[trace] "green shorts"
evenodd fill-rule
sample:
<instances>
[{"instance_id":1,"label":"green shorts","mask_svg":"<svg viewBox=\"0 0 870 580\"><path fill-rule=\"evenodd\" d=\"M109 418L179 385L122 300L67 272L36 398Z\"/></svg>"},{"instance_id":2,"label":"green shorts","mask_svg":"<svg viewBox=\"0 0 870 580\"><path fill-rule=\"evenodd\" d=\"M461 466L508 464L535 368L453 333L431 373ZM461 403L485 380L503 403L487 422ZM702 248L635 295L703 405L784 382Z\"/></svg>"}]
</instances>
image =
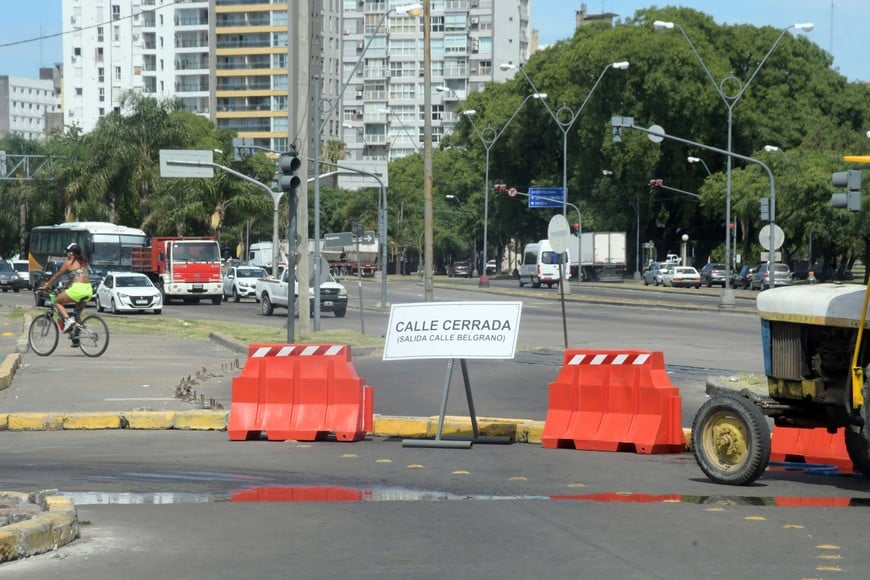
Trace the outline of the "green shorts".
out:
<instances>
[{"instance_id":1,"label":"green shorts","mask_svg":"<svg viewBox=\"0 0 870 580\"><path fill-rule=\"evenodd\" d=\"M88 282L75 282L65 291L68 297L76 302L84 301L89 301L93 295L93 290L91 284Z\"/></svg>"}]
</instances>

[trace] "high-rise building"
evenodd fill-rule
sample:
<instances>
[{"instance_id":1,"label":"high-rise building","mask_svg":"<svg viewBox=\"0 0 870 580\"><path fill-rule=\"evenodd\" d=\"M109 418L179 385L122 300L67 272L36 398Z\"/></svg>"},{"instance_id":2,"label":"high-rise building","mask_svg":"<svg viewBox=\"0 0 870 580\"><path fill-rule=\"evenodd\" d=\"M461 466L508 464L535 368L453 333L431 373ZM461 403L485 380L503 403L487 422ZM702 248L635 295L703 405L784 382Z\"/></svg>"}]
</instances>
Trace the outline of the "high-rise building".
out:
<instances>
[{"instance_id":1,"label":"high-rise building","mask_svg":"<svg viewBox=\"0 0 870 580\"><path fill-rule=\"evenodd\" d=\"M100 118L111 112L121 112L123 94L132 90L161 99L180 98L189 111L209 115L210 81L210 61L209 0L182 0L165 4L160 0L135 0L100 2L89 0L62 0L62 20L65 30L72 30L63 38L64 78L64 125L77 125L87 132L92 131Z\"/></svg>"},{"instance_id":2,"label":"high-rise building","mask_svg":"<svg viewBox=\"0 0 870 580\"><path fill-rule=\"evenodd\" d=\"M410 3L393 0L344 0L343 25L344 77L350 80L343 102L342 121L349 158L356 160L382 161L407 156L422 149L424 120L424 52L421 20L404 13L401 7ZM502 63L523 64L528 58L531 39L529 0L430 0L431 30L430 38L433 142L436 146L441 137L449 132L457 121L456 107L471 92L482 90L487 83L504 81L516 72L499 70Z\"/></svg>"},{"instance_id":3,"label":"high-rise building","mask_svg":"<svg viewBox=\"0 0 870 580\"><path fill-rule=\"evenodd\" d=\"M288 8L299 8L271 0L215 0L215 72L214 93L216 100L215 119L218 126L238 131L240 137L253 138L253 145L284 152L288 147L288 80ZM288 0L314 7L309 14L311 32L308 39L312 54L320 55L309 63L311 75L321 78L321 100L326 104L337 96L340 86L340 61L341 17L337 0ZM324 141L340 137L340 125L336 115L324 122L322 133ZM313 102L313 95L305 95L308 101Z\"/></svg>"},{"instance_id":4,"label":"high-rise building","mask_svg":"<svg viewBox=\"0 0 870 580\"><path fill-rule=\"evenodd\" d=\"M52 116L59 108L59 102L55 95L54 81L2 75L0 79L0 138L13 133L29 140L41 140L45 138L48 130L53 127Z\"/></svg>"},{"instance_id":5,"label":"high-rise building","mask_svg":"<svg viewBox=\"0 0 870 580\"><path fill-rule=\"evenodd\" d=\"M304 131L289 131L287 106L289 90L288 47L288 18L299 6L276 0L109 0L62 0L63 26L73 32L64 36L64 125L78 125L86 132L93 130L99 118L113 111L121 112L123 93L133 90L156 98L179 98L188 110L208 116L219 127L231 129L263 148L282 151L288 148L288 134L311 134ZM337 139L347 143L348 158L357 161L385 161L414 153L423 146L423 44L421 19L405 13L406 0L287 0L309 6L310 34L306 40L315 56L309 64L309 75L321 84L322 144ZM523 64L527 59L531 43L529 0L431 0L432 127L434 144L455 125L458 102L490 81L503 81L514 73L500 70L500 63ZM315 109L313 93L304 95L311 111Z\"/></svg>"}]
</instances>

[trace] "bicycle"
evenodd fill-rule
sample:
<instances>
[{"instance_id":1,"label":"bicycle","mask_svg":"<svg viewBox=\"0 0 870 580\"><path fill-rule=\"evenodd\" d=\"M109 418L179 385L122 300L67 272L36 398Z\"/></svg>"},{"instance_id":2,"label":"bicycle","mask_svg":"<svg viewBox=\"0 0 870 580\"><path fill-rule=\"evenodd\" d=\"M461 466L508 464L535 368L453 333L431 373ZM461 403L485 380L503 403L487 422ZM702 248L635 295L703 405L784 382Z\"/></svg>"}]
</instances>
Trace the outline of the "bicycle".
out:
<instances>
[{"instance_id":1,"label":"bicycle","mask_svg":"<svg viewBox=\"0 0 870 580\"><path fill-rule=\"evenodd\" d=\"M104 353L109 343L109 329L105 322L97 314L81 317L81 310L84 304L76 304L72 317L77 326L68 332L73 347L77 347L88 357L98 357ZM34 353L40 356L47 356L53 353L58 344L60 333L60 328L63 323L59 316L55 303L56 294L50 294L47 312L38 316L32 321L28 333L29 346Z\"/></svg>"}]
</instances>

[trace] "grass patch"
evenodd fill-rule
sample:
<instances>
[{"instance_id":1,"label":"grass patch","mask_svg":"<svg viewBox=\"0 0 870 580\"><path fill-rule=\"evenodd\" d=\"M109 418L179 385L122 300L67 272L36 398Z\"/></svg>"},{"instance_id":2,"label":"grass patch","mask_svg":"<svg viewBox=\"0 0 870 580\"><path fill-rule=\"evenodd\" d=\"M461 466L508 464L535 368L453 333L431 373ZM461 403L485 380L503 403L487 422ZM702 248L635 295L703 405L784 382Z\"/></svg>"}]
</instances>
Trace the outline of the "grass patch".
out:
<instances>
[{"instance_id":1,"label":"grass patch","mask_svg":"<svg viewBox=\"0 0 870 580\"><path fill-rule=\"evenodd\" d=\"M735 375L723 376L719 379L724 383L731 383L742 388L747 388L755 392L764 393L768 393L768 385L767 378L764 374L752 373L738 373Z\"/></svg>"},{"instance_id":2,"label":"grass patch","mask_svg":"<svg viewBox=\"0 0 870 580\"><path fill-rule=\"evenodd\" d=\"M211 333L216 332L243 343L286 343L287 329L209 320L194 320L167 318L162 316L126 316L100 315L106 322L111 331L120 333L147 334L161 335L187 339L208 340ZM383 346L383 338L364 335L350 330L333 329L314 332L306 339L299 339L297 334L297 344L347 344L353 346ZM33 308L17 308L8 310L10 318L23 318L26 313L36 317L43 313L45 309ZM89 310L86 315L94 312Z\"/></svg>"}]
</instances>

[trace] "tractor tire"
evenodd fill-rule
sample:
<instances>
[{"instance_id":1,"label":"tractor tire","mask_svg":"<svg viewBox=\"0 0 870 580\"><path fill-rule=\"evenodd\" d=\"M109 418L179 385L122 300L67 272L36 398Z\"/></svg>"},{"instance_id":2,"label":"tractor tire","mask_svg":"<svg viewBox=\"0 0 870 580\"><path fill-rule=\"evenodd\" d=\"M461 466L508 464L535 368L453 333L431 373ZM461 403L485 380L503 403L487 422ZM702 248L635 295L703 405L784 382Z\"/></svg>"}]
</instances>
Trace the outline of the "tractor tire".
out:
<instances>
[{"instance_id":1,"label":"tractor tire","mask_svg":"<svg viewBox=\"0 0 870 580\"><path fill-rule=\"evenodd\" d=\"M716 483L728 485L749 485L758 479L766 469L770 459L771 445L770 431L765 417L753 402L742 396L729 393L714 395L700 407L693 421L692 432L692 444L694 456L700 468L708 478Z\"/></svg>"}]
</instances>

